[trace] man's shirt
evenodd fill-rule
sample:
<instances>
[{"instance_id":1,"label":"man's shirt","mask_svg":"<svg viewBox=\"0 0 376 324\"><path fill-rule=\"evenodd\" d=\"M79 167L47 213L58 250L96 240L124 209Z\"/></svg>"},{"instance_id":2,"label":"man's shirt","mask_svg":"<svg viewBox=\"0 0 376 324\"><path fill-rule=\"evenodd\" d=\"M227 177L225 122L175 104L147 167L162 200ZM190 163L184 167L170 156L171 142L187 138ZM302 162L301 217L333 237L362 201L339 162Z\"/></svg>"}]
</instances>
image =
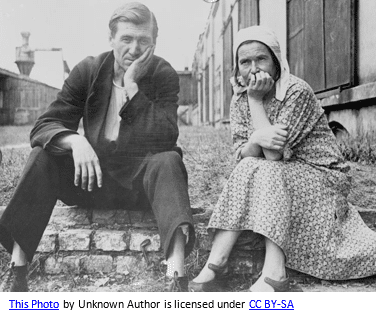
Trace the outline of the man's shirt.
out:
<instances>
[{"instance_id":1,"label":"man's shirt","mask_svg":"<svg viewBox=\"0 0 376 324\"><path fill-rule=\"evenodd\" d=\"M106 117L105 125L104 134L105 139L109 141L116 141L118 137L120 125L121 117L119 113L121 109L128 100L127 94L125 88L118 85L113 81L111 97Z\"/></svg>"}]
</instances>

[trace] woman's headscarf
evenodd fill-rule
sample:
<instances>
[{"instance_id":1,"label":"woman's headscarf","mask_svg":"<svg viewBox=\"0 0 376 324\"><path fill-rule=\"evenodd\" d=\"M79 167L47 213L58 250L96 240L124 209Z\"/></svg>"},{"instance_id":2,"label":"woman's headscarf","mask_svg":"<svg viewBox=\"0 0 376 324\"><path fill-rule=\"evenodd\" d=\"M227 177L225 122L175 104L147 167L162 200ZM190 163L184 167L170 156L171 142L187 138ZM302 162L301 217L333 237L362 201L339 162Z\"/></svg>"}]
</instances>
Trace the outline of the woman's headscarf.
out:
<instances>
[{"instance_id":1,"label":"woman's headscarf","mask_svg":"<svg viewBox=\"0 0 376 324\"><path fill-rule=\"evenodd\" d=\"M238 64L237 59L237 51L241 44L247 41L257 41L262 43L268 46L278 60L280 67L280 76L276 83L276 91L275 98L282 102L285 97L288 85L290 72L289 66L286 59L282 56L280 46L277 37L273 31L263 26L253 26L240 30L235 37L233 49L234 53L235 67ZM240 85L232 80L231 82L233 86L235 94L241 95L247 88L242 81Z\"/></svg>"}]
</instances>

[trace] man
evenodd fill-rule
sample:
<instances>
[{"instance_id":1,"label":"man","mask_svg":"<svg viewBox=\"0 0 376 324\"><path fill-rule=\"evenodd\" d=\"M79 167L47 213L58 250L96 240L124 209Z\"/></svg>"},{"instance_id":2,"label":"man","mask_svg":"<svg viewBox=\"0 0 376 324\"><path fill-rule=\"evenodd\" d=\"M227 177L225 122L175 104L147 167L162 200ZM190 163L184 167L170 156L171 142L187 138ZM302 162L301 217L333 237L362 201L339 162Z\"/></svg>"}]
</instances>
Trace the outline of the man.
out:
<instances>
[{"instance_id":1,"label":"man","mask_svg":"<svg viewBox=\"0 0 376 324\"><path fill-rule=\"evenodd\" d=\"M145 5L134 2L118 8L109 21L111 51L98 56L86 58L73 69L57 98L37 121L30 135L33 150L14 195L0 221L0 241L11 254L14 276L11 291L27 291L27 262L31 261L48 222L57 198L70 205L93 206L99 208L123 208L133 210L152 208L157 220L162 244L167 262L166 291L187 290L187 279L184 275L184 258L192 249L195 237L187 189L187 174L176 144L178 135L177 118L177 104L179 88L179 78L169 63L153 54L158 31L156 19ZM78 135L77 130L82 117L86 136Z\"/></svg>"}]
</instances>

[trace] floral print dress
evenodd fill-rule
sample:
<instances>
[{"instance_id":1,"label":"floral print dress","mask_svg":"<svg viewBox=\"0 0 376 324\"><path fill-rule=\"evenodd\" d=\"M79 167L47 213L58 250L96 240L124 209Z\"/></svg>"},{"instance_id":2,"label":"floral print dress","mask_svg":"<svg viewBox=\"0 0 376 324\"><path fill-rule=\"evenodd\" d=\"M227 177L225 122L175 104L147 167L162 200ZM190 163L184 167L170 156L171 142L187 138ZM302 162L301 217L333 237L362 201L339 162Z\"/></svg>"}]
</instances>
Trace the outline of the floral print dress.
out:
<instances>
[{"instance_id":1,"label":"floral print dress","mask_svg":"<svg viewBox=\"0 0 376 324\"><path fill-rule=\"evenodd\" d=\"M376 233L365 225L356 209L347 202L350 186L349 166L345 162L337 146L335 138L328 125L326 117L309 85L297 77L290 75L289 85L285 98L282 102L274 98L267 104L265 108L271 124L287 124L289 133L282 160L272 161L257 157L243 158L237 165L224 188L208 225L208 229L243 230L251 230L270 239L282 248L286 256L286 266L322 279L337 280L366 277L376 273ZM233 96L231 107L231 126L235 149L239 152L254 130L248 104L247 93Z\"/></svg>"}]
</instances>

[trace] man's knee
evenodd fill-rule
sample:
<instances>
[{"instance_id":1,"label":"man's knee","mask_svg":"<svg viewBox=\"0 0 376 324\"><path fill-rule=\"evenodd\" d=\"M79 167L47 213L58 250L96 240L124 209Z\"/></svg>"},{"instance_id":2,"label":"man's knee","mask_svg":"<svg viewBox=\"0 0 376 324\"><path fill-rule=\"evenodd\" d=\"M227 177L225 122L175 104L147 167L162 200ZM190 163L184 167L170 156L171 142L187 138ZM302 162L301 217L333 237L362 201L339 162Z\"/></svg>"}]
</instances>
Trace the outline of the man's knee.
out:
<instances>
[{"instance_id":1,"label":"man's knee","mask_svg":"<svg viewBox=\"0 0 376 324\"><path fill-rule=\"evenodd\" d=\"M151 158L150 163L153 167L158 168L168 168L168 169L176 167L181 167L182 163L182 159L180 155L177 152L173 151L167 151L169 152L164 152L156 154Z\"/></svg>"},{"instance_id":2,"label":"man's knee","mask_svg":"<svg viewBox=\"0 0 376 324\"><path fill-rule=\"evenodd\" d=\"M36 147L32 149L32 150L24 170L25 173L30 171L34 173L51 174L55 174L57 171L57 165L56 158L47 151L40 147Z\"/></svg>"},{"instance_id":3,"label":"man's knee","mask_svg":"<svg viewBox=\"0 0 376 324\"><path fill-rule=\"evenodd\" d=\"M29 159L30 162L34 162L39 161L37 162L47 163L50 161L51 157L49 153L41 147L38 146L33 148L30 154Z\"/></svg>"},{"instance_id":4,"label":"man's knee","mask_svg":"<svg viewBox=\"0 0 376 324\"><path fill-rule=\"evenodd\" d=\"M170 181L174 181L180 178L185 180L186 183L187 179L187 172L181 157L177 152L173 151L169 151L156 154L151 158L147 166L146 175L145 173L146 179L151 179L156 176L162 177L164 179Z\"/></svg>"}]
</instances>

